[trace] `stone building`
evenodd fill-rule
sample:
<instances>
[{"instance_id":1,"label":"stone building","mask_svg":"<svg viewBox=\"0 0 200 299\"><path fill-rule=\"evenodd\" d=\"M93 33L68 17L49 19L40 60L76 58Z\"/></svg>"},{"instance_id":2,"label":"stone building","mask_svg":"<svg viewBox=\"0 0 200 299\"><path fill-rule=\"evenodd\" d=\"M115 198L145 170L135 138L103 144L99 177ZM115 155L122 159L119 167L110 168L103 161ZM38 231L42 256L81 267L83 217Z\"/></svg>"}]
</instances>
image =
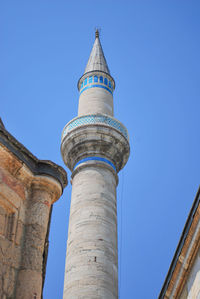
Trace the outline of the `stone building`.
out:
<instances>
[{"instance_id":1,"label":"stone building","mask_svg":"<svg viewBox=\"0 0 200 299\"><path fill-rule=\"evenodd\" d=\"M64 299L89 298L95 298L114 299L118 298L118 258L117 235L116 189L118 182L118 177L117 173L125 166L129 156L129 148L128 133L123 124L113 117L113 94L115 87L115 82L110 73L102 48L99 37L99 32L96 31L95 41L84 73L78 82L78 89L80 93L79 101L78 116L69 122L65 127L63 131L62 138L61 150L64 162L72 172L72 191L67 248L64 290Z\"/></svg>"},{"instance_id":2,"label":"stone building","mask_svg":"<svg viewBox=\"0 0 200 299\"><path fill-rule=\"evenodd\" d=\"M45 161L39 160L34 156L7 131L0 120L0 298L5 299L11 298L24 299L38 299L42 297L42 289L44 281L48 246L48 237L51 215L52 205L61 195L63 190L67 184L67 177L64 169L50 161Z\"/></svg>"},{"instance_id":3,"label":"stone building","mask_svg":"<svg viewBox=\"0 0 200 299\"><path fill-rule=\"evenodd\" d=\"M79 101L78 116L65 125L62 135L61 151L64 162L72 172L71 180L72 190L65 273L64 290L63 299L118 299L118 259L116 189L118 182L118 173L125 165L128 160L130 151L128 132L124 125L113 117L113 94L115 87L115 82L110 73L101 45L98 31L96 31L94 44L84 73L78 81ZM50 161L39 160L34 156L7 131L0 119L0 298L5 299L37 299L42 298L42 290L44 282L48 247L48 237L53 203L58 200L67 184L67 176L64 169ZM199 188L187 220L173 259L158 299L200 299L200 188Z\"/></svg>"},{"instance_id":4,"label":"stone building","mask_svg":"<svg viewBox=\"0 0 200 299\"><path fill-rule=\"evenodd\" d=\"M200 299L200 186L199 188L194 201L185 225L179 242L174 256L167 275L163 286L158 299Z\"/></svg>"}]
</instances>

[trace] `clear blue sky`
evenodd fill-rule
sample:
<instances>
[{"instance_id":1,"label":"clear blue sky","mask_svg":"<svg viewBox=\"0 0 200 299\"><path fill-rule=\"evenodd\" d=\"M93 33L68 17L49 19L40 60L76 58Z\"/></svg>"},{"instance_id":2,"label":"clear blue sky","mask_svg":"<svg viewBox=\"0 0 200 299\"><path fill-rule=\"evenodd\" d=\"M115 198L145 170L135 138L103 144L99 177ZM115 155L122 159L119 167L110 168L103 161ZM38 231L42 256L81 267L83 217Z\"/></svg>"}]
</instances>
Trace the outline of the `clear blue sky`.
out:
<instances>
[{"instance_id":1,"label":"clear blue sky","mask_svg":"<svg viewBox=\"0 0 200 299\"><path fill-rule=\"evenodd\" d=\"M145 1L141 0L73 1L49 0L19 1L3 0L0 4L0 84L1 116L7 129L36 156L40 159L49 159L64 167L60 153L60 139L62 130L66 123L77 115L78 98L77 83L85 68L94 40L94 27L101 26L101 41L108 64L116 83L116 89L114 94L115 116L128 128L130 136L131 154L127 165L119 175L120 182L118 188L119 268L119 281L120 299L156 299L160 291L169 267L185 222L200 182L200 124L199 120L200 104L200 2L191 0ZM61 199L54 205L50 237L50 245L44 293L44 299L62 298L71 186L69 183ZM68 177L70 181L70 171Z\"/></svg>"}]
</instances>

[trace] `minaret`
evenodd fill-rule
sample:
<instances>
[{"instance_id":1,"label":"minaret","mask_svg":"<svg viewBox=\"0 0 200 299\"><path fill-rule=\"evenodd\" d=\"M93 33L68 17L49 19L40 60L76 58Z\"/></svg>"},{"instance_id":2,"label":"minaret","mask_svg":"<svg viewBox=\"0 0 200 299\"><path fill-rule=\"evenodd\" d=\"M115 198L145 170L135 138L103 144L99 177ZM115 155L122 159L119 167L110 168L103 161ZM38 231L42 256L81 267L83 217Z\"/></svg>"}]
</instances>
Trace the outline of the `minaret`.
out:
<instances>
[{"instance_id":1,"label":"minaret","mask_svg":"<svg viewBox=\"0 0 200 299\"><path fill-rule=\"evenodd\" d=\"M84 73L78 82L78 89L80 93L79 101L78 116L70 121L65 127L62 134L61 152L64 161L67 166L72 172L71 178L72 188L71 203L68 236L66 262L64 289L63 299L78 299L82 298L93 299L97 298L110 299L114 299L118 298L118 258L117 235L117 218L116 189L118 182L118 177L117 173L123 168L127 161L129 156L129 150L128 133L123 124L113 117L113 92L115 88L115 82L111 75L105 59L99 37L99 32L96 31L94 44Z\"/></svg>"}]
</instances>

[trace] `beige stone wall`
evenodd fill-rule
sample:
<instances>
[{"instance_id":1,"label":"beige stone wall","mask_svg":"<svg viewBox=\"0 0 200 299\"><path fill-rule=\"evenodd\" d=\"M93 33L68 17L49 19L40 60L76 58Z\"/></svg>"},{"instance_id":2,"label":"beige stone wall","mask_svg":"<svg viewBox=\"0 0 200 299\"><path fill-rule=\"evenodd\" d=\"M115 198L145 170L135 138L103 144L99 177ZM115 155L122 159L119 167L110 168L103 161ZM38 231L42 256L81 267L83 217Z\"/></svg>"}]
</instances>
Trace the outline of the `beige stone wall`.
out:
<instances>
[{"instance_id":1,"label":"beige stone wall","mask_svg":"<svg viewBox=\"0 0 200 299\"><path fill-rule=\"evenodd\" d=\"M188 297L188 293L187 286L185 286L181 294L180 299L187 299Z\"/></svg>"},{"instance_id":2,"label":"beige stone wall","mask_svg":"<svg viewBox=\"0 0 200 299\"><path fill-rule=\"evenodd\" d=\"M19 182L8 172L2 168L0 168L0 298L8 298L12 297L14 293L17 274L20 267L21 257L21 248L23 233L24 228L22 218L22 206L25 199L25 189L23 185Z\"/></svg>"},{"instance_id":3,"label":"beige stone wall","mask_svg":"<svg viewBox=\"0 0 200 299\"><path fill-rule=\"evenodd\" d=\"M184 292L182 294L180 298L181 299L186 299L184 298L191 299L200 299L200 248L196 257L194 264L191 270L186 283Z\"/></svg>"},{"instance_id":4,"label":"beige stone wall","mask_svg":"<svg viewBox=\"0 0 200 299\"><path fill-rule=\"evenodd\" d=\"M50 177L44 176L35 176L27 167L5 148L0 146L0 298L5 299L15 298L18 299L37 299L41 298L42 291L43 273L43 265L45 242L50 212L51 204L60 197L62 190L61 186L57 181Z\"/></svg>"},{"instance_id":5,"label":"beige stone wall","mask_svg":"<svg viewBox=\"0 0 200 299\"><path fill-rule=\"evenodd\" d=\"M30 294L36 298L40 298L42 291L42 277L43 257L47 228L49 217L51 202L51 198L50 194L37 183L34 183L31 187L28 199L26 205L25 210L24 229L23 233L22 252L20 268L18 274L16 292L16 298L29 298Z\"/></svg>"}]
</instances>

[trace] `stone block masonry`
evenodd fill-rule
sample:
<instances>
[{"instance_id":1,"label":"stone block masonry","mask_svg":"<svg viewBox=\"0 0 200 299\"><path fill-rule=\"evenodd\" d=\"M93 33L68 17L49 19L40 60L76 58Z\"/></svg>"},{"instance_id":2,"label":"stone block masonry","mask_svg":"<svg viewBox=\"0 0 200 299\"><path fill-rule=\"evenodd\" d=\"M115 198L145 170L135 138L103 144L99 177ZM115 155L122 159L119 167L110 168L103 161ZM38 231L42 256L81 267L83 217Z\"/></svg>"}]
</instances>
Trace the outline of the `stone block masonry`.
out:
<instances>
[{"instance_id":1,"label":"stone block masonry","mask_svg":"<svg viewBox=\"0 0 200 299\"><path fill-rule=\"evenodd\" d=\"M0 298L5 299L9 299L13 298L20 299L37 299L42 298L42 291L45 275L48 234L50 219L51 205L61 196L63 188L67 185L67 179L65 171L60 167L49 161L40 161L35 157L6 131L1 121L0 123Z\"/></svg>"},{"instance_id":2,"label":"stone block masonry","mask_svg":"<svg viewBox=\"0 0 200 299\"><path fill-rule=\"evenodd\" d=\"M73 179L72 184L73 188L71 202L70 220L69 225L66 265L66 277L64 289L64 298L82 298L84 293L84 298L113 298L117 298L118 291L117 282L117 263L118 259L117 254L117 221L116 198L116 180L113 174L109 169L98 167L84 167ZM76 288L73 287L76 283Z\"/></svg>"}]
</instances>

